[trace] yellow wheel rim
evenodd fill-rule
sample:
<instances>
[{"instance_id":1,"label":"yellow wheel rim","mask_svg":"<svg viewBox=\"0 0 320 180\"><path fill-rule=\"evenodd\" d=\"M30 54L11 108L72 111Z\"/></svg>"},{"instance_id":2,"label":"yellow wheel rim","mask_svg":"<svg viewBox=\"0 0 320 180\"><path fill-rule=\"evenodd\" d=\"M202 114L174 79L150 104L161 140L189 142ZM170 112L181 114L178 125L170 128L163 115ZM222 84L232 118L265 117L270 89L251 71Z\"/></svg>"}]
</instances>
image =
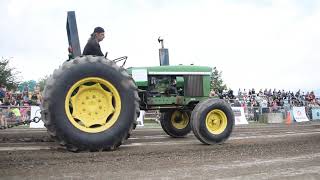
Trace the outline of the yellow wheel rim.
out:
<instances>
[{"instance_id":1,"label":"yellow wheel rim","mask_svg":"<svg viewBox=\"0 0 320 180\"><path fill-rule=\"evenodd\" d=\"M71 123L77 128L82 131L90 133L98 133L106 130L112 126L117 120L119 116L121 109L121 99L118 90L109 82L103 79L95 77L89 77L80 80L73 85L69 90L66 96L65 103L65 110L68 118Z\"/></svg>"},{"instance_id":2,"label":"yellow wheel rim","mask_svg":"<svg viewBox=\"0 0 320 180\"><path fill-rule=\"evenodd\" d=\"M207 114L206 119L206 126L209 132L216 135L220 134L226 129L227 125L227 118L224 112L218 109L214 109Z\"/></svg>"},{"instance_id":3,"label":"yellow wheel rim","mask_svg":"<svg viewBox=\"0 0 320 180\"><path fill-rule=\"evenodd\" d=\"M186 128L190 120L188 115L187 112L175 111L174 111L171 117L171 122L174 128L178 129L182 129Z\"/></svg>"}]
</instances>

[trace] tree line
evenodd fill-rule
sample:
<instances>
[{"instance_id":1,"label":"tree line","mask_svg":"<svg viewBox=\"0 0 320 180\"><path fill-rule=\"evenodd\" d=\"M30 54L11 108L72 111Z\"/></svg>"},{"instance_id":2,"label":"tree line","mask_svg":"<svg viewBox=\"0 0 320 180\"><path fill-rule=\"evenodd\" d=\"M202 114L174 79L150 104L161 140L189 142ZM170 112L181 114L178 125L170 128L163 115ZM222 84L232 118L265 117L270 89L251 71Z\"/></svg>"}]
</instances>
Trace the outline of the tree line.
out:
<instances>
[{"instance_id":1,"label":"tree line","mask_svg":"<svg viewBox=\"0 0 320 180\"><path fill-rule=\"evenodd\" d=\"M7 90L18 90L21 92L23 91L23 87L28 86L31 91L33 91L36 86L39 86L41 91L44 89L45 83L48 77L48 76L43 77L37 82L33 80L25 81L21 81L21 79L19 75L20 73L16 68L12 67L11 68L10 61L12 59L4 58L2 57L0 60L0 87L6 87Z\"/></svg>"}]
</instances>

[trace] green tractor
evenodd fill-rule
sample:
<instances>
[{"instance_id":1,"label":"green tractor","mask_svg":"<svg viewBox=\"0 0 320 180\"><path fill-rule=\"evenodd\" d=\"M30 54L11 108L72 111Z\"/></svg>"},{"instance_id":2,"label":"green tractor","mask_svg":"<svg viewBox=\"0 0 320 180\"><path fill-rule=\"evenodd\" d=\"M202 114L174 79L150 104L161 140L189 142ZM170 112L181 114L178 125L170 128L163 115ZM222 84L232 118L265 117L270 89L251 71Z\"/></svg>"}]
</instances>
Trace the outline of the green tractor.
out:
<instances>
[{"instance_id":1,"label":"green tractor","mask_svg":"<svg viewBox=\"0 0 320 180\"><path fill-rule=\"evenodd\" d=\"M195 136L202 142L209 145L223 142L231 135L234 124L234 115L229 104L222 100L209 97L210 89L210 77L212 69L209 67L189 65L169 66L169 60L168 49L163 48L163 41L159 39L162 45L159 51L160 59L160 66L152 67L134 67L126 69L122 66L117 65L121 60L126 61L126 57L110 60L106 57L92 56L81 56L76 23L74 12L68 12L67 28L69 44L72 48L71 58L60 66L48 79L44 90L41 115L49 134L61 144L71 151L93 151L112 150L118 147L128 138L137 124L136 120L141 110L159 110L161 114L160 122L163 129L169 136L176 138L184 137L192 130Z\"/></svg>"}]
</instances>

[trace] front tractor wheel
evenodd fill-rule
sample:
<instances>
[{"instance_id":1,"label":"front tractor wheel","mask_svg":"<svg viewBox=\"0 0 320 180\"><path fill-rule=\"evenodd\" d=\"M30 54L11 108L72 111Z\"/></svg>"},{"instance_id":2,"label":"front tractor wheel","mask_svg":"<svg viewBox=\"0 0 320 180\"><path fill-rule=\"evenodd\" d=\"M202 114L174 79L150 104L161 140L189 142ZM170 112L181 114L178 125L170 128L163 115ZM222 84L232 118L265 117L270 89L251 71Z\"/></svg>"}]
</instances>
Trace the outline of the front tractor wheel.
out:
<instances>
[{"instance_id":1,"label":"front tractor wheel","mask_svg":"<svg viewBox=\"0 0 320 180\"><path fill-rule=\"evenodd\" d=\"M202 142L209 145L212 144L221 143L229 138L232 132L234 124L234 116L233 112L231 108L224 100L218 99L207 99L197 104L192 112L191 119L191 126L192 130L197 138Z\"/></svg>"},{"instance_id":2,"label":"front tractor wheel","mask_svg":"<svg viewBox=\"0 0 320 180\"><path fill-rule=\"evenodd\" d=\"M177 110L172 110L174 111L169 111L162 113L161 114L160 123L162 128L169 136L177 138L186 136L191 131L190 120L190 113L185 111Z\"/></svg>"},{"instance_id":3,"label":"front tractor wheel","mask_svg":"<svg viewBox=\"0 0 320 180\"><path fill-rule=\"evenodd\" d=\"M130 134L136 122L137 115L139 112L138 96L137 91L132 79L123 68L118 67L115 63L102 57L84 56L64 63L48 80L44 92L44 99L42 105L42 117L50 135L61 144L66 146L68 150L74 151L85 150L94 151L111 150L119 146Z\"/></svg>"}]
</instances>

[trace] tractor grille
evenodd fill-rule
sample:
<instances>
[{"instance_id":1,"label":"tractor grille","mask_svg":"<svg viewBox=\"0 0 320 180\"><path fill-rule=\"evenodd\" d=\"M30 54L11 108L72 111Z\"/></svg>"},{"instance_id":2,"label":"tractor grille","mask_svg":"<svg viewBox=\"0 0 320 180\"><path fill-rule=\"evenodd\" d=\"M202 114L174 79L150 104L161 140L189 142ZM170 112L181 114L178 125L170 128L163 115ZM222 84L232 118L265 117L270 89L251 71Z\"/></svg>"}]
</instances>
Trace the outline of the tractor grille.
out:
<instances>
[{"instance_id":1,"label":"tractor grille","mask_svg":"<svg viewBox=\"0 0 320 180\"><path fill-rule=\"evenodd\" d=\"M185 96L203 96L203 77L199 75L186 75L188 76L184 76L185 82L185 88L184 86L185 92Z\"/></svg>"}]
</instances>

